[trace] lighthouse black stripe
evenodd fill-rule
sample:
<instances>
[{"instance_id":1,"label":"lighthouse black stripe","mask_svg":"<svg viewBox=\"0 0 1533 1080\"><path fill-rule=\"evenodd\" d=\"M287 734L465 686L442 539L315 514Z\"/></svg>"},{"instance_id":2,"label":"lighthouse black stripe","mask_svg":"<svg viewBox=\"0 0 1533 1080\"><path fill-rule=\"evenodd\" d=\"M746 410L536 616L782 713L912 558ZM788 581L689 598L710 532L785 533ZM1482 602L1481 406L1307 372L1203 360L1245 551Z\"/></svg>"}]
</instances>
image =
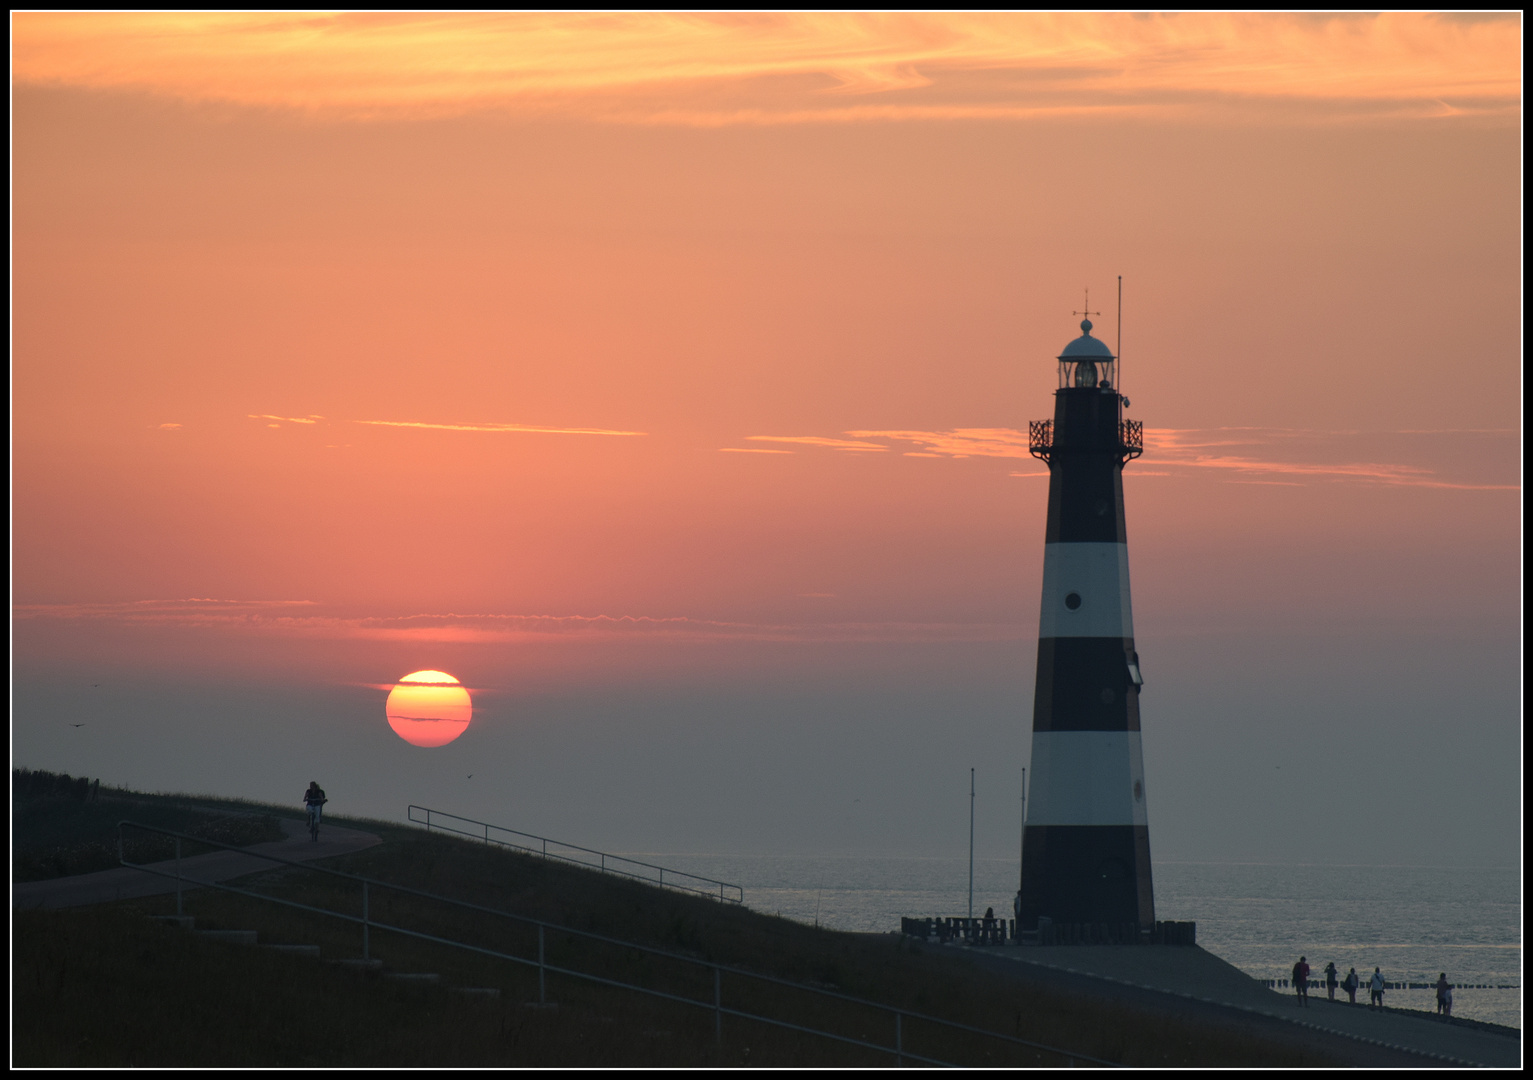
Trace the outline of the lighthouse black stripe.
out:
<instances>
[{"instance_id":1,"label":"lighthouse black stripe","mask_svg":"<svg viewBox=\"0 0 1533 1080\"><path fill-rule=\"evenodd\" d=\"M1024 829L1019 926L1034 928L1040 915L1061 923L1137 923L1141 926L1153 926L1154 918L1148 831L1148 826L1028 826Z\"/></svg>"},{"instance_id":2,"label":"lighthouse black stripe","mask_svg":"<svg viewBox=\"0 0 1533 1080\"><path fill-rule=\"evenodd\" d=\"M1070 637L1039 639L1033 731L1140 731L1138 691L1127 666L1134 654L1134 641L1130 638L1094 638Z\"/></svg>"},{"instance_id":3,"label":"lighthouse black stripe","mask_svg":"<svg viewBox=\"0 0 1533 1080\"><path fill-rule=\"evenodd\" d=\"M1111 454L1055 454L1050 463L1051 472L1046 537L1046 543L1076 542L1123 543L1126 537L1120 466L1115 451Z\"/></svg>"},{"instance_id":4,"label":"lighthouse black stripe","mask_svg":"<svg viewBox=\"0 0 1533 1080\"><path fill-rule=\"evenodd\" d=\"M1050 462L1051 473L1046 538L1047 543L1076 542L1122 543L1126 541L1118 434L1120 396L1093 389L1064 389L1057 393Z\"/></svg>"}]
</instances>

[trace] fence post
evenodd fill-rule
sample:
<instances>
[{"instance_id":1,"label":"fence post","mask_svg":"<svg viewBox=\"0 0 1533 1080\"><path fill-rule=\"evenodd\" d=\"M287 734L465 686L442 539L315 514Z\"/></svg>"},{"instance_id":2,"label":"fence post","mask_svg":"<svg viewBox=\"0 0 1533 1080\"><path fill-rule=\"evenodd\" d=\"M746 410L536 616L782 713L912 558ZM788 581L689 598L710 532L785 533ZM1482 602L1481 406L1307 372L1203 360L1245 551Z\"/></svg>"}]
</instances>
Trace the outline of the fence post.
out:
<instances>
[{"instance_id":1,"label":"fence post","mask_svg":"<svg viewBox=\"0 0 1533 1080\"><path fill-rule=\"evenodd\" d=\"M179 920L183 913L182 902L181 846L181 841L178 836L175 841L177 886L176 897L176 914Z\"/></svg>"},{"instance_id":2,"label":"fence post","mask_svg":"<svg viewBox=\"0 0 1533 1080\"><path fill-rule=\"evenodd\" d=\"M721 1045L721 968L714 967L714 1002L715 1024L715 1045Z\"/></svg>"},{"instance_id":3,"label":"fence post","mask_svg":"<svg viewBox=\"0 0 1533 1080\"><path fill-rule=\"evenodd\" d=\"M364 880L362 884L362 904L363 926L362 959L366 962L370 957L370 949L369 932L370 928L369 917L369 902L368 883Z\"/></svg>"},{"instance_id":4,"label":"fence post","mask_svg":"<svg viewBox=\"0 0 1533 1080\"><path fill-rule=\"evenodd\" d=\"M540 923L538 929L539 988L539 1005L546 1004L545 963L545 942L544 925Z\"/></svg>"},{"instance_id":5,"label":"fence post","mask_svg":"<svg viewBox=\"0 0 1533 1080\"><path fill-rule=\"evenodd\" d=\"M896 1062L897 1067L903 1067L902 1040L902 1014L896 1010L895 1015L895 1040Z\"/></svg>"},{"instance_id":6,"label":"fence post","mask_svg":"<svg viewBox=\"0 0 1533 1080\"><path fill-rule=\"evenodd\" d=\"M490 826L487 824L485 824L484 837L487 844L489 841L489 830Z\"/></svg>"}]
</instances>

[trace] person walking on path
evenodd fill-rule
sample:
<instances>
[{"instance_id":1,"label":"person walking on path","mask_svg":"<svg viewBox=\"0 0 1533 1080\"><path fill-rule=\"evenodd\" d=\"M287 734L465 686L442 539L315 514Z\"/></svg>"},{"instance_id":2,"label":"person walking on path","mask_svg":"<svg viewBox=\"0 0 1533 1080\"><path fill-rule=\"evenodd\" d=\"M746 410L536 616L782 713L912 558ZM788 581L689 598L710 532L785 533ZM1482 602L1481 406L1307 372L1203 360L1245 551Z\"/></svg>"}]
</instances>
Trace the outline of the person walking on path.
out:
<instances>
[{"instance_id":1,"label":"person walking on path","mask_svg":"<svg viewBox=\"0 0 1533 1080\"><path fill-rule=\"evenodd\" d=\"M1301 956L1299 960L1294 966L1292 973L1292 982L1295 989L1298 1005L1302 1007L1307 1006L1307 986L1310 970L1305 958Z\"/></svg>"},{"instance_id":2,"label":"person walking on path","mask_svg":"<svg viewBox=\"0 0 1533 1080\"><path fill-rule=\"evenodd\" d=\"M1334 962L1328 962L1324 970L1326 986L1328 993L1328 1000L1335 1001L1335 993L1338 983L1338 973Z\"/></svg>"},{"instance_id":3,"label":"person walking on path","mask_svg":"<svg viewBox=\"0 0 1533 1080\"><path fill-rule=\"evenodd\" d=\"M1349 968L1349 971L1342 984L1349 996L1349 1000L1350 1004L1355 1005L1356 1001L1356 993L1360 984L1360 980L1354 968Z\"/></svg>"},{"instance_id":4,"label":"person walking on path","mask_svg":"<svg viewBox=\"0 0 1533 1080\"><path fill-rule=\"evenodd\" d=\"M1437 1004L1437 1011L1439 1015L1448 1015L1451 1011L1451 988L1446 979L1445 973L1440 973L1439 979L1435 985Z\"/></svg>"},{"instance_id":5,"label":"person walking on path","mask_svg":"<svg viewBox=\"0 0 1533 1080\"><path fill-rule=\"evenodd\" d=\"M1370 982L1371 1008L1381 1007L1384 994L1384 980L1377 965L1375 971L1371 977Z\"/></svg>"}]
</instances>

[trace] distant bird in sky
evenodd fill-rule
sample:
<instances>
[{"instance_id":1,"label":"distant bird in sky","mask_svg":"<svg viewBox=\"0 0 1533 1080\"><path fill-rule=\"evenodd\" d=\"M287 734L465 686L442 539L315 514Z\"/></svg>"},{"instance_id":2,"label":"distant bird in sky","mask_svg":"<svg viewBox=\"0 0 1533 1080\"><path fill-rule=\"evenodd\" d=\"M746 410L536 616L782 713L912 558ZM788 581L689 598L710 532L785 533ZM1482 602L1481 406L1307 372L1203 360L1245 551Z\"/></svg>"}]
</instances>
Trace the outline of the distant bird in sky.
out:
<instances>
[{"instance_id":1,"label":"distant bird in sky","mask_svg":"<svg viewBox=\"0 0 1533 1080\"><path fill-rule=\"evenodd\" d=\"M474 774L468 774L467 777L471 779L473 775Z\"/></svg>"},{"instance_id":2,"label":"distant bird in sky","mask_svg":"<svg viewBox=\"0 0 1533 1080\"><path fill-rule=\"evenodd\" d=\"M71 726L77 728L85 726L83 722L81 723L72 723Z\"/></svg>"}]
</instances>

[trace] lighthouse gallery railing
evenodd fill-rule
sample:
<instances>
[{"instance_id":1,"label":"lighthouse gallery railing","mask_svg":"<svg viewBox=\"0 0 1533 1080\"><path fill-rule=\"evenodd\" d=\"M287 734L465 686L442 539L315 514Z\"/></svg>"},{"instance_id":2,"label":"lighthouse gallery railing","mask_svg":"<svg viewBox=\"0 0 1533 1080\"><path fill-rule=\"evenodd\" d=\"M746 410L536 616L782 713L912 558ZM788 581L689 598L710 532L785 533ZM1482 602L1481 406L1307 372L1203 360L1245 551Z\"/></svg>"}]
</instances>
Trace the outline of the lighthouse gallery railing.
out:
<instances>
[{"instance_id":1,"label":"lighthouse gallery railing","mask_svg":"<svg viewBox=\"0 0 1533 1080\"><path fill-rule=\"evenodd\" d=\"M1053 420L1029 421L1029 451L1031 455L1047 462L1054 449ZM1142 421L1122 420L1118 426L1120 455L1126 460L1131 460L1143 454L1143 425Z\"/></svg>"}]
</instances>

